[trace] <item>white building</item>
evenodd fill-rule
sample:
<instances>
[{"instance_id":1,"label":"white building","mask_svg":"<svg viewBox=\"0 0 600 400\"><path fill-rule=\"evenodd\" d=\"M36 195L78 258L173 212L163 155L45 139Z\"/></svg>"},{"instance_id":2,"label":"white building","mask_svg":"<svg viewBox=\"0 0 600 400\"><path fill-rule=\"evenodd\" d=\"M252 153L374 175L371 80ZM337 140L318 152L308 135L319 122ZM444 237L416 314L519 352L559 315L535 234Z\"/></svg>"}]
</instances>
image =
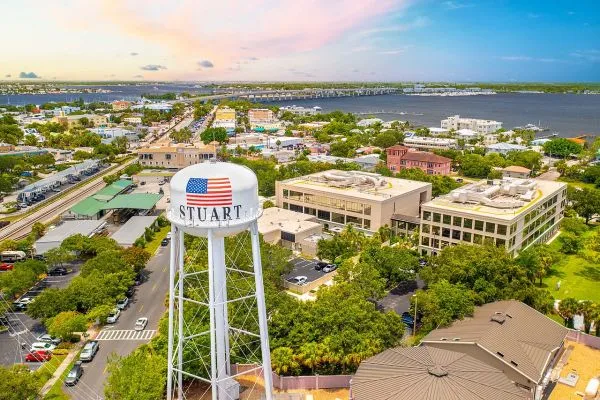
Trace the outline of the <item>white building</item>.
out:
<instances>
[{"instance_id":1,"label":"white building","mask_svg":"<svg viewBox=\"0 0 600 400\"><path fill-rule=\"evenodd\" d=\"M142 122L142 118L138 116L139 117L126 117L121 120L125 123L136 124L141 124Z\"/></svg>"},{"instance_id":2,"label":"white building","mask_svg":"<svg viewBox=\"0 0 600 400\"><path fill-rule=\"evenodd\" d=\"M372 126L378 123L383 124L383 120L378 118L367 118L369 119L364 119L360 120L357 124L357 126L362 127L367 127Z\"/></svg>"},{"instance_id":3,"label":"white building","mask_svg":"<svg viewBox=\"0 0 600 400\"><path fill-rule=\"evenodd\" d=\"M316 106L311 108L307 108L294 105L286 107L281 107L279 112L280 114L286 111L296 115L302 115L300 116L320 114L319 113L321 112L321 107Z\"/></svg>"},{"instance_id":4,"label":"white building","mask_svg":"<svg viewBox=\"0 0 600 400\"><path fill-rule=\"evenodd\" d=\"M449 132L449 130L447 129L435 127L429 127L428 129L431 135L435 136L448 134Z\"/></svg>"},{"instance_id":5,"label":"white building","mask_svg":"<svg viewBox=\"0 0 600 400\"><path fill-rule=\"evenodd\" d=\"M486 146L486 153L498 153L504 155L508 154L509 152L522 151L527 150L527 147L520 145L501 142L502 143L497 143Z\"/></svg>"},{"instance_id":6,"label":"white building","mask_svg":"<svg viewBox=\"0 0 600 400\"><path fill-rule=\"evenodd\" d=\"M495 121L491 120L475 119L471 118L462 118L458 115L454 115L447 118L441 121L441 128L451 130L470 129L479 133L484 134L489 133L493 133L502 128L502 122Z\"/></svg>"},{"instance_id":7,"label":"white building","mask_svg":"<svg viewBox=\"0 0 600 400\"><path fill-rule=\"evenodd\" d=\"M101 136L104 142L109 143L113 140L118 137L126 137L130 141L137 141L139 138L136 133L130 130L125 129L117 127L113 128L104 128L94 128L88 129L92 132L97 134Z\"/></svg>"},{"instance_id":8,"label":"white building","mask_svg":"<svg viewBox=\"0 0 600 400\"><path fill-rule=\"evenodd\" d=\"M431 150L440 149L447 149L456 148L457 144L457 140L455 139L444 138L430 137L413 136L404 138L404 146L412 148Z\"/></svg>"}]
</instances>

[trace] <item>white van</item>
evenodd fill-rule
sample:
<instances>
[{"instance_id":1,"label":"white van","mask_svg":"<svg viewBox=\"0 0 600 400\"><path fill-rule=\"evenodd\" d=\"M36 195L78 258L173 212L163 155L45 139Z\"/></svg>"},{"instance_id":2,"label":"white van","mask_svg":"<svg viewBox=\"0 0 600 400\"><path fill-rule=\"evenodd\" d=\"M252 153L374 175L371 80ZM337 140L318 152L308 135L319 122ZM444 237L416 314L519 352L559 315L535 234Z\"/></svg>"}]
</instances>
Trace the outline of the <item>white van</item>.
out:
<instances>
[{"instance_id":1,"label":"white van","mask_svg":"<svg viewBox=\"0 0 600 400\"><path fill-rule=\"evenodd\" d=\"M0 253L0 261L3 262L15 262L24 260L26 257L26 253L22 251L5 251Z\"/></svg>"}]
</instances>

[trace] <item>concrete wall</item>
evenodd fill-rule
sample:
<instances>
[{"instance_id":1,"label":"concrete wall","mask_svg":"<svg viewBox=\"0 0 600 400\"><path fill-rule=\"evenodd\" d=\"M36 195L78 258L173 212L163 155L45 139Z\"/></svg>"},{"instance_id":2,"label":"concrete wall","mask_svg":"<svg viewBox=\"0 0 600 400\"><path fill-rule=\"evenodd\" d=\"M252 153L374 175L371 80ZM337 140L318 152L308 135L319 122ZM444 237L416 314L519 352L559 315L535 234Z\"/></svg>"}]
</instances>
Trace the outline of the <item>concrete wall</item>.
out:
<instances>
[{"instance_id":1,"label":"concrete wall","mask_svg":"<svg viewBox=\"0 0 600 400\"><path fill-rule=\"evenodd\" d=\"M322 389L345 388L349 388L353 375L326 375L304 376L280 376L273 372L272 375L274 388L281 390L301 390ZM256 364L234 364L231 366L232 374L238 374L258 368ZM262 370L258 369L247 373L256 376L262 376Z\"/></svg>"},{"instance_id":2,"label":"concrete wall","mask_svg":"<svg viewBox=\"0 0 600 400\"><path fill-rule=\"evenodd\" d=\"M337 270L332 272L325 274L321 277L304 285L297 285L284 280L283 284L284 288L296 293L300 294L304 294L323 285L326 282L332 279L337 274Z\"/></svg>"}]
</instances>

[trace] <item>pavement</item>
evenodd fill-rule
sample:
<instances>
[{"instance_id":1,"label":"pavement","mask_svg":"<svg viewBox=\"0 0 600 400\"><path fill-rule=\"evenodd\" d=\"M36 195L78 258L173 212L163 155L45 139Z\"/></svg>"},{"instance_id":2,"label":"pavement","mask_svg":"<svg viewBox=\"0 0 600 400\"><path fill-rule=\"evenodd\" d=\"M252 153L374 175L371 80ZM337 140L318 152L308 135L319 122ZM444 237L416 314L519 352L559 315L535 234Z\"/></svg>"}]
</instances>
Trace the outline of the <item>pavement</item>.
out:
<instances>
[{"instance_id":1,"label":"pavement","mask_svg":"<svg viewBox=\"0 0 600 400\"><path fill-rule=\"evenodd\" d=\"M285 279L289 281L291 279L298 276L307 276L307 284L318 279L327 274L319 270L315 270L316 261L300 258L294 258L289 262L294 266L291 272L285 276Z\"/></svg>"},{"instance_id":2,"label":"pavement","mask_svg":"<svg viewBox=\"0 0 600 400\"><path fill-rule=\"evenodd\" d=\"M95 338L100 342L99 350L93 361L84 364L84 373L79 383L73 387L67 388L63 385L64 392L71 394L72 399L102 399L104 394L104 384L107 377L107 358L113 353L120 356L128 355L141 345L146 343L157 333L159 320L166 310L166 296L168 292L169 262L169 246L163 247L161 246L147 264L145 272L148 279L136 287L136 291L127 308L123 310L117 322L112 325L106 325ZM135 322L140 317L146 317L150 320L145 331L137 332L133 330Z\"/></svg>"},{"instance_id":3,"label":"pavement","mask_svg":"<svg viewBox=\"0 0 600 400\"><path fill-rule=\"evenodd\" d=\"M395 311L397 314L402 315L402 313L410 310L410 300L415 292L410 292L403 295L396 295L389 292L383 299L379 301L379 304L383 306L386 311ZM424 283L421 279L417 279L417 285L420 289L424 287Z\"/></svg>"},{"instance_id":4,"label":"pavement","mask_svg":"<svg viewBox=\"0 0 600 400\"><path fill-rule=\"evenodd\" d=\"M548 171L544 173L539 175L536 179L543 180L553 181L557 180L560 177L560 173L556 170L557 169L553 167L548 170Z\"/></svg>"}]
</instances>

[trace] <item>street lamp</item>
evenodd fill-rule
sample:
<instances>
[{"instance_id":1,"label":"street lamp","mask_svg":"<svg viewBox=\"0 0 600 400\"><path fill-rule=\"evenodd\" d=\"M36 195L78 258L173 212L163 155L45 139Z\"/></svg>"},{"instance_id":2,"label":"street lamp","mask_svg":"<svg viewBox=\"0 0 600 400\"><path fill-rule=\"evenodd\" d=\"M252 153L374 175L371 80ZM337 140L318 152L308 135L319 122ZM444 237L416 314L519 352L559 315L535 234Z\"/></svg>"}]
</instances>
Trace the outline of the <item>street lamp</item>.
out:
<instances>
[{"instance_id":1,"label":"street lamp","mask_svg":"<svg viewBox=\"0 0 600 400\"><path fill-rule=\"evenodd\" d=\"M417 312L418 298L416 294L413 294L412 296L415 300L415 308L413 324L413 336L417 335L416 334L416 328L417 316Z\"/></svg>"}]
</instances>

